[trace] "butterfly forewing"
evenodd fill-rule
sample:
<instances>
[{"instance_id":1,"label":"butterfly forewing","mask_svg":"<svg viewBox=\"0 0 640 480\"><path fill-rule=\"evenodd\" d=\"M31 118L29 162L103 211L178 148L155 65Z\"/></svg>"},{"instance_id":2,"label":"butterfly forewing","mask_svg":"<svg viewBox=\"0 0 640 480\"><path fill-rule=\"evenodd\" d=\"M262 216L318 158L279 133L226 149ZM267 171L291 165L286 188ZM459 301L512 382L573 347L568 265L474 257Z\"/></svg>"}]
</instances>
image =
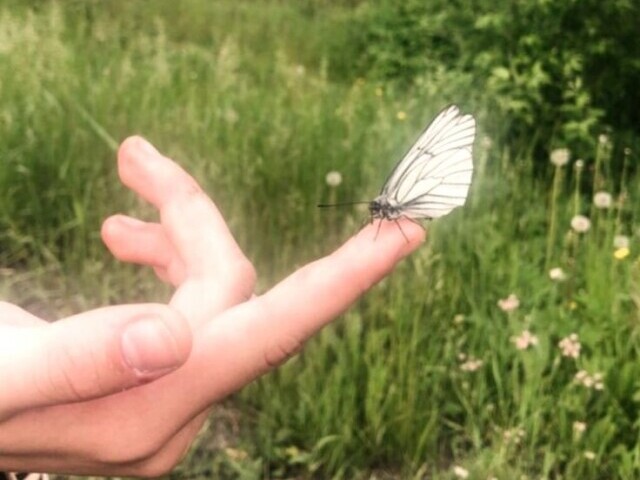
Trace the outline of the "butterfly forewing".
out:
<instances>
[{"instance_id":1,"label":"butterfly forewing","mask_svg":"<svg viewBox=\"0 0 640 480\"><path fill-rule=\"evenodd\" d=\"M472 154L472 147L475 135L475 121L471 115L462 115L456 106L450 106L442 111L425 130L418 140L398 163L381 189L381 196L397 207L401 214L413 218L437 218L447 214L454 208L465 203L473 171Z\"/></svg>"}]
</instances>

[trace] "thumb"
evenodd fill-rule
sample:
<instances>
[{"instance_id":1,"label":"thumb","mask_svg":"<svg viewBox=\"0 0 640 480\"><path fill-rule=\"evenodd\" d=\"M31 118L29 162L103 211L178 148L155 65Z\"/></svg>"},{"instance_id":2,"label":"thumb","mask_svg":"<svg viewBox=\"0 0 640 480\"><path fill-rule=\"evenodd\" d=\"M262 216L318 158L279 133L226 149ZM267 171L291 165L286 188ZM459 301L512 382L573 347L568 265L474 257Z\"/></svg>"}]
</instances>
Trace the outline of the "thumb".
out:
<instances>
[{"instance_id":1,"label":"thumb","mask_svg":"<svg viewBox=\"0 0 640 480\"><path fill-rule=\"evenodd\" d=\"M185 362L191 350L191 332L185 319L167 306L152 304L107 307L83 313L46 325L35 327L5 327L0 339L0 377L2 385L0 389L0 412L12 413L25 408L80 401L108 395L153 380L174 370Z\"/></svg>"}]
</instances>

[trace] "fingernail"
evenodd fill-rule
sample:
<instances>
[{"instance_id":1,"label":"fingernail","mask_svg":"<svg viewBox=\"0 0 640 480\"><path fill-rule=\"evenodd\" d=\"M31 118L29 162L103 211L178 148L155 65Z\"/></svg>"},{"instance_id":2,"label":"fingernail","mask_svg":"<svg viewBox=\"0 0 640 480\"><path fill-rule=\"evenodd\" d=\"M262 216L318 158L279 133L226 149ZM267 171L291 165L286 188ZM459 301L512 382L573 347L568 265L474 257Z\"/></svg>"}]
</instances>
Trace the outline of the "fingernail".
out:
<instances>
[{"instance_id":1,"label":"fingernail","mask_svg":"<svg viewBox=\"0 0 640 480\"><path fill-rule=\"evenodd\" d=\"M126 363L139 377L147 379L159 377L178 367L182 362L178 352L176 341L169 329L159 317L148 317L136 321L128 325L123 332L121 339L122 352Z\"/></svg>"},{"instance_id":2,"label":"fingernail","mask_svg":"<svg viewBox=\"0 0 640 480\"><path fill-rule=\"evenodd\" d=\"M143 152L147 155L152 156L158 156L159 154L158 150L150 143L142 137L138 137L138 146L142 152Z\"/></svg>"}]
</instances>

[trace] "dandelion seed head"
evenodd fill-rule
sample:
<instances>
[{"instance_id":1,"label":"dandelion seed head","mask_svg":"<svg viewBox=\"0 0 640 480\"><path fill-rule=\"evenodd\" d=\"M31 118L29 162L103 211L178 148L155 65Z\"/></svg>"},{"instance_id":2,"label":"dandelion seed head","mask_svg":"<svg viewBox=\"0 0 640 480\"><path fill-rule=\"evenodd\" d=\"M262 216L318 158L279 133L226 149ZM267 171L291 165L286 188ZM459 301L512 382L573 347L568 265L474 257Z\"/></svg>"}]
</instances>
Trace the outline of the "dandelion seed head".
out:
<instances>
[{"instance_id":1,"label":"dandelion seed head","mask_svg":"<svg viewBox=\"0 0 640 480\"><path fill-rule=\"evenodd\" d=\"M406 112L402 111L398 111L396 115L396 117L399 121L403 121L406 120L407 116Z\"/></svg>"},{"instance_id":2,"label":"dandelion seed head","mask_svg":"<svg viewBox=\"0 0 640 480\"><path fill-rule=\"evenodd\" d=\"M331 171L326 174L325 180L328 186L334 188L338 186L342 183L342 176L340 172L336 171Z\"/></svg>"},{"instance_id":3,"label":"dandelion seed head","mask_svg":"<svg viewBox=\"0 0 640 480\"><path fill-rule=\"evenodd\" d=\"M607 134L603 133L598 136L598 143L602 145L606 145L609 144L610 140L609 136Z\"/></svg>"},{"instance_id":4,"label":"dandelion seed head","mask_svg":"<svg viewBox=\"0 0 640 480\"><path fill-rule=\"evenodd\" d=\"M464 323L465 317L463 314L456 314L453 319L453 323L457 325Z\"/></svg>"},{"instance_id":5,"label":"dandelion seed head","mask_svg":"<svg viewBox=\"0 0 640 480\"><path fill-rule=\"evenodd\" d=\"M490 149L493 143L492 139L488 136L484 136L481 141L481 146L485 149Z\"/></svg>"},{"instance_id":6,"label":"dandelion seed head","mask_svg":"<svg viewBox=\"0 0 640 480\"><path fill-rule=\"evenodd\" d=\"M625 147L624 150L624 155L628 156L631 155L631 151L632 152L630 148L629 147Z\"/></svg>"},{"instance_id":7,"label":"dandelion seed head","mask_svg":"<svg viewBox=\"0 0 640 480\"><path fill-rule=\"evenodd\" d=\"M558 167L562 167L568 163L570 158L570 153L569 149L565 148L560 148L552 151L550 155L550 160L552 164Z\"/></svg>"},{"instance_id":8,"label":"dandelion seed head","mask_svg":"<svg viewBox=\"0 0 640 480\"><path fill-rule=\"evenodd\" d=\"M549 276L551 280L559 282L564 280L566 279L566 275L562 268L558 267L556 267L549 270Z\"/></svg>"},{"instance_id":9,"label":"dandelion seed head","mask_svg":"<svg viewBox=\"0 0 640 480\"><path fill-rule=\"evenodd\" d=\"M590 229L591 225L591 221L586 216L582 215L575 215L571 220L571 226L574 231L578 233L586 233Z\"/></svg>"},{"instance_id":10,"label":"dandelion seed head","mask_svg":"<svg viewBox=\"0 0 640 480\"><path fill-rule=\"evenodd\" d=\"M573 424L573 430L576 435L579 436L585 432L586 430L587 424L584 422L579 421L575 421Z\"/></svg>"},{"instance_id":11,"label":"dandelion seed head","mask_svg":"<svg viewBox=\"0 0 640 480\"><path fill-rule=\"evenodd\" d=\"M584 455L584 458L591 461L595 459L596 458L596 454L592 451L585 451L583 455Z\"/></svg>"},{"instance_id":12,"label":"dandelion seed head","mask_svg":"<svg viewBox=\"0 0 640 480\"><path fill-rule=\"evenodd\" d=\"M498 300L497 303L500 309L506 312L510 312L515 310L519 307L520 303L519 299L516 295L512 293L507 298Z\"/></svg>"},{"instance_id":13,"label":"dandelion seed head","mask_svg":"<svg viewBox=\"0 0 640 480\"><path fill-rule=\"evenodd\" d=\"M584 161L581 159L577 159L574 164L575 169L578 170L582 170L584 167Z\"/></svg>"},{"instance_id":14,"label":"dandelion seed head","mask_svg":"<svg viewBox=\"0 0 640 480\"><path fill-rule=\"evenodd\" d=\"M613 246L616 248L629 248L630 244L630 240L628 236L622 235L615 235L613 241Z\"/></svg>"},{"instance_id":15,"label":"dandelion seed head","mask_svg":"<svg viewBox=\"0 0 640 480\"><path fill-rule=\"evenodd\" d=\"M597 208L604 209L610 208L612 204L612 198L611 194L605 191L600 191L595 193L593 200L594 204Z\"/></svg>"},{"instance_id":16,"label":"dandelion seed head","mask_svg":"<svg viewBox=\"0 0 640 480\"><path fill-rule=\"evenodd\" d=\"M460 466L457 465L453 467L453 471L454 475L458 478L465 479L469 477L469 471L466 469Z\"/></svg>"}]
</instances>

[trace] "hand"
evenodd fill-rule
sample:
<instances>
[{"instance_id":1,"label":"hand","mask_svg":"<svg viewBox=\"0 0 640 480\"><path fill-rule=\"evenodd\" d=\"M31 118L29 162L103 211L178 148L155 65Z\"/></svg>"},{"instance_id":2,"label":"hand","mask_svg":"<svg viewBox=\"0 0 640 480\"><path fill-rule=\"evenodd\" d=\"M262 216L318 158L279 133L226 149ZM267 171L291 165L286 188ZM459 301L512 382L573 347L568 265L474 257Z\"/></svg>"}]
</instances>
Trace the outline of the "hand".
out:
<instances>
[{"instance_id":1,"label":"hand","mask_svg":"<svg viewBox=\"0 0 640 480\"><path fill-rule=\"evenodd\" d=\"M180 460L204 421L211 405L292 356L310 336L342 312L370 287L390 272L396 263L420 245L424 237L423 229L409 221L401 221L408 243L393 223L384 222L374 242L376 226L369 226L332 254L302 268L263 295L252 297L256 273L235 242L219 212L193 179L172 161L162 156L143 140L135 137L125 141L119 152L119 172L124 184L157 207L160 213L160 223L149 223L123 216L109 217L103 227L103 239L114 255L122 260L152 266L159 277L177 286L169 307L189 322L194 337L191 353L182 367L145 385L81 402L62 401L37 408L25 408L0 424L0 466L15 470L26 469L84 474L154 476L168 472Z\"/></svg>"}]
</instances>

